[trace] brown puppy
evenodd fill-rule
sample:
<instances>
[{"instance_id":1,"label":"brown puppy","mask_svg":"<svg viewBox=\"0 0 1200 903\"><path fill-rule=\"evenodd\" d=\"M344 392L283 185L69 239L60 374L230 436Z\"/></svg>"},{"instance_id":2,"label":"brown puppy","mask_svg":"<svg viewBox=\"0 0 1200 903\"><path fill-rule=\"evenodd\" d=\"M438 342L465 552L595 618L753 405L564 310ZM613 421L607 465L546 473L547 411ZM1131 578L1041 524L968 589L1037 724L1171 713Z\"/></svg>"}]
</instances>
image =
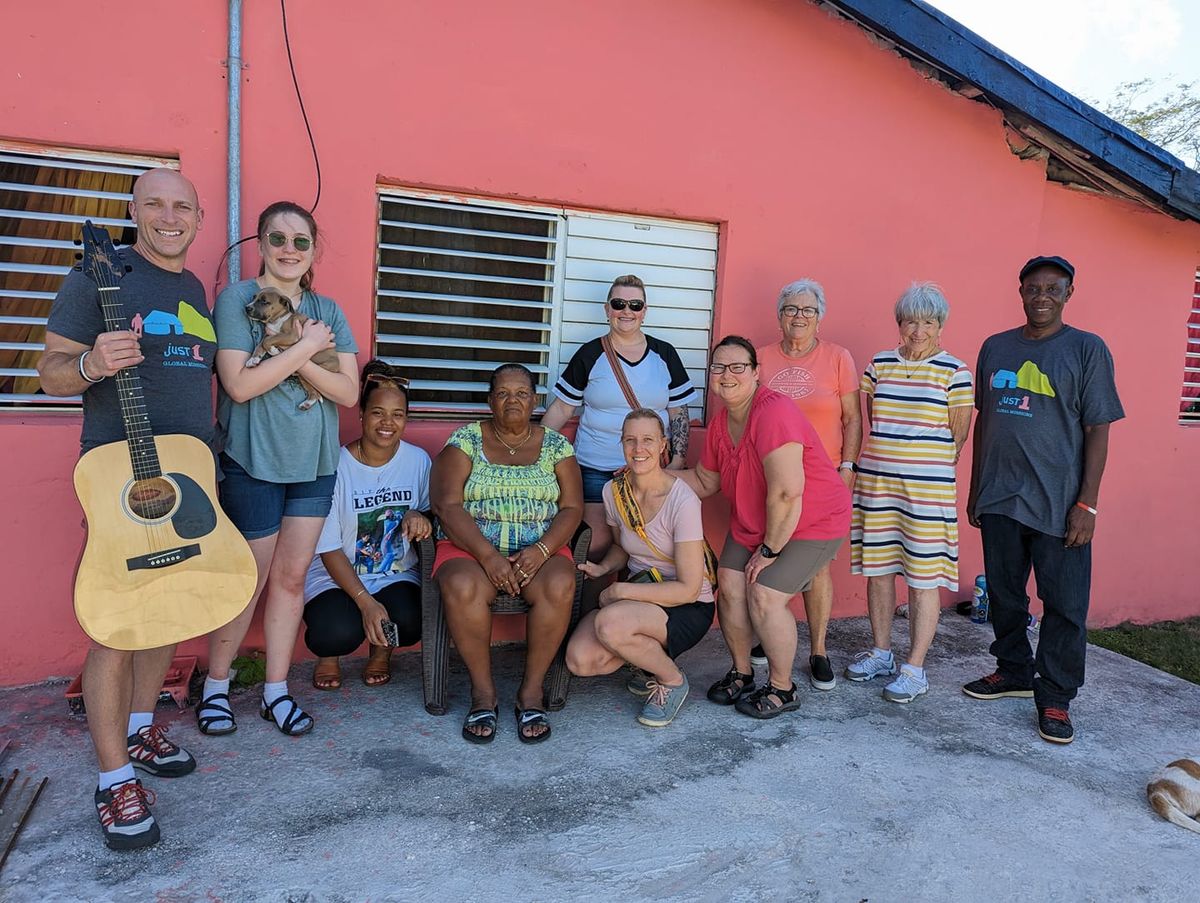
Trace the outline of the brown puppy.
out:
<instances>
[{"instance_id":1,"label":"brown puppy","mask_svg":"<svg viewBox=\"0 0 1200 903\"><path fill-rule=\"evenodd\" d=\"M1200 813L1200 760L1192 757L1173 761L1158 773L1147 787L1147 793L1151 806L1160 816L1176 825L1200 833L1200 823L1195 819Z\"/></svg>"},{"instance_id":2,"label":"brown puppy","mask_svg":"<svg viewBox=\"0 0 1200 903\"><path fill-rule=\"evenodd\" d=\"M275 355L299 341L301 327L310 319L295 310L292 299L273 287L267 287L260 290L245 308L248 318L264 325L264 337L245 364L247 368L257 366L267 355ZM334 349L323 349L312 356L311 360L327 370L337 372L339 368L337 354ZM297 406L300 411L308 410L322 398L319 393L305 378L295 375L308 396Z\"/></svg>"}]
</instances>

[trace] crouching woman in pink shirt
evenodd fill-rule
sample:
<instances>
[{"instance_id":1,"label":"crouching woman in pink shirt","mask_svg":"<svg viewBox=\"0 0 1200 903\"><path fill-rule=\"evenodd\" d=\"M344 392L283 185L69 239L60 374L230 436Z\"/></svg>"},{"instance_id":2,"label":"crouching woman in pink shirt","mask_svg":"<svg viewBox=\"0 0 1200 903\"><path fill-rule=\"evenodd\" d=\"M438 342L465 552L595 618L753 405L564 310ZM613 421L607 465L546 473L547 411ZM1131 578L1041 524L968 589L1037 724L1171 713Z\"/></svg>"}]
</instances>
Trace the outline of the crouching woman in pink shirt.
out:
<instances>
[{"instance_id":1,"label":"crouching woman in pink shirt","mask_svg":"<svg viewBox=\"0 0 1200 903\"><path fill-rule=\"evenodd\" d=\"M600 608L584 616L570 640L566 653L568 668L579 677L612 673L627 661L636 669L628 685L630 692L647 698L637 721L653 728L671 723L689 693L689 682L673 659L700 641L712 625L714 614L712 581L715 577L715 561L703 538L700 499L673 471L664 470L661 463L668 439L658 412L638 407L624 418L620 440L627 469L601 488L606 523L613 540L602 560L579 565L588 578L600 577L628 567L628 578L605 587L599 597Z\"/></svg>"},{"instance_id":2,"label":"crouching woman in pink shirt","mask_svg":"<svg viewBox=\"0 0 1200 903\"><path fill-rule=\"evenodd\" d=\"M709 365L710 388L725 405L710 423L700 463L694 470L679 472L702 499L720 489L730 502L730 529L718 565L718 610L721 629L732 657L732 669L708 690L708 698L754 718L771 718L800 706L792 673L797 644L796 626L787 602L806 588L835 555L850 526L850 494L809 421L788 397L758 384L758 359L752 343L739 336L727 336L715 346ZM749 654L756 634L768 658L769 678L760 689L755 686Z\"/></svg>"}]
</instances>

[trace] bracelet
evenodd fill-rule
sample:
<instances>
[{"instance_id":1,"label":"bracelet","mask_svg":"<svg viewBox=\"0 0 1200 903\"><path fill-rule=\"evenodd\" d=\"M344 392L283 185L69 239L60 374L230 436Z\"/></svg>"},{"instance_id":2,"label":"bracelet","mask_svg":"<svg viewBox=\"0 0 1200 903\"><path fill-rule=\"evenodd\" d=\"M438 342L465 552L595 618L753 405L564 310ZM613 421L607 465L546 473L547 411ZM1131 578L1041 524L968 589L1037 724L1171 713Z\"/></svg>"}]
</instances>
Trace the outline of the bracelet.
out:
<instances>
[{"instance_id":1,"label":"bracelet","mask_svg":"<svg viewBox=\"0 0 1200 903\"><path fill-rule=\"evenodd\" d=\"M542 540L537 540L535 544L543 554L544 560L548 560L551 555L549 548Z\"/></svg>"},{"instance_id":2,"label":"bracelet","mask_svg":"<svg viewBox=\"0 0 1200 903\"><path fill-rule=\"evenodd\" d=\"M93 349L89 349L81 354L78 363L79 372L82 378L90 384L95 384L101 382L104 378L103 376L94 379L87 375L83 364Z\"/></svg>"},{"instance_id":3,"label":"bracelet","mask_svg":"<svg viewBox=\"0 0 1200 903\"><path fill-rule=\"evenodd\" d=\"M849 469L853 473L857 471L856 463L853 461L842 461L838 469L841 470Z\"/></svg>"},{"instance_id":4,"label":"bracelet","mask_svg":"<svg viewBox=\"0 0 1200 903\"><path fill-rule=\"evenodd\" d=\"M1097 509L1086 504L1080 501L1075 502L1075 507L1079 508L1088 512L1094 516L1096 516L1098 513Z\"/></svg>"},{"instance_id":5,"label":"bracelet","mask_svg":"<svg viewBox=\"0 0 1200 903\"><path fill-rule=\"evenodd\" d=\"M363 594L369 592L367 588L363 587L352 597L352 601L356 599Z\"/></svg>"}]
</instances>

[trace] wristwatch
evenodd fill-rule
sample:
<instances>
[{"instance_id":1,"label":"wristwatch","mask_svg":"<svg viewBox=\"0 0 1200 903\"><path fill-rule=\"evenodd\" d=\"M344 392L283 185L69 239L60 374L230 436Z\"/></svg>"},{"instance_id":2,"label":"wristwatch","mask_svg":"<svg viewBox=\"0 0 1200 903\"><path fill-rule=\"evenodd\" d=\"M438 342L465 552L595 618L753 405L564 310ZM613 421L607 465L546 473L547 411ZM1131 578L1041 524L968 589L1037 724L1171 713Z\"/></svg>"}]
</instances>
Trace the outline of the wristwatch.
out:
<instances>
[{"instance_id":1,"label":"wristwatch","mask_svg":"<svg viewBox=\"0 0 1200 903\"><path fill-rule=\"evenodd\" d=\"M768 559L776 559L782 552L772 550L769 546L764 543L760 544L759 552L762 557Z\"/></svg>"}]
</instances>

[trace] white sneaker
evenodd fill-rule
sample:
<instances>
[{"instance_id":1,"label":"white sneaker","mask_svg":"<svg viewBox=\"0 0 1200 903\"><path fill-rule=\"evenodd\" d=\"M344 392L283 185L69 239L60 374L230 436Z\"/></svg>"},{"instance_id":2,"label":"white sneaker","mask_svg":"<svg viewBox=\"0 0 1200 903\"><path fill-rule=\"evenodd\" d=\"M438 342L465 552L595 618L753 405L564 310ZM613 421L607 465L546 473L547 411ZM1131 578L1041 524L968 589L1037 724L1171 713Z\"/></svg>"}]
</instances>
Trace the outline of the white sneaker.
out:
<instances>
[{"instance_id":1,"label":"white sneaker","mask_svg":"<svg viewBox=\"0 0 1200 903\"><path fill-rule=\"evenodd\" d=\"M906 665L900 668L899 676L885 687L882 694L884 699L897 703L910 703L920 696L928 692L928 680L915 675L917 674Z\"/></svg>"},{"instance_id":2,"label":"white sneaker","mask_svg":"<svg viewBox=\"0 0 1200 903\"><path fill-rule=\"evenodd\" d=\"M868 681L878 676L889 676L896 673L895 655L889 653L886 658L879 655L872 649L868 651L856 654L855 659L844 671L844 675L848 680L858 682Z\"/></svg>"}]
</instances>

